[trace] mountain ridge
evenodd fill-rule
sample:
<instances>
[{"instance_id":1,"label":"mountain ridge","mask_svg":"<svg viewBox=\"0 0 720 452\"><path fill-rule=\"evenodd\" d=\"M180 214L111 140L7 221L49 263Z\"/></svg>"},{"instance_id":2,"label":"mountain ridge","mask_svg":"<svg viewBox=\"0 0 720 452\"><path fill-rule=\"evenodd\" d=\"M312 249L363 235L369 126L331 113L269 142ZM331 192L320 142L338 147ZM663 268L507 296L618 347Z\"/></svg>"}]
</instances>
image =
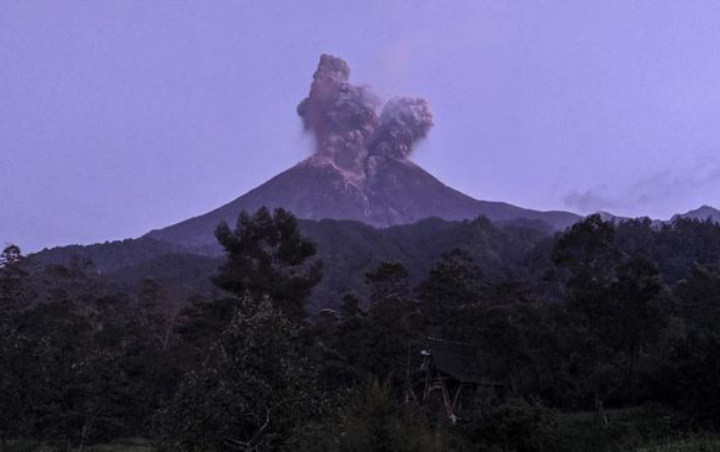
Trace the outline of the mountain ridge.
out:
<instances>
[{"instance_id":1,"label":"mountain ridge","mask_svg":"<svg viewBox=\"0 0 720 452\"><path fill-rule=\"evenodd\" d=\"M684 213L674 215L671 221L677 218L683 218L701 220L709 220L716 222L720 222L720 210L717 209L709 205L703 205L698 208Z\"/></svg>"}]
</instances>

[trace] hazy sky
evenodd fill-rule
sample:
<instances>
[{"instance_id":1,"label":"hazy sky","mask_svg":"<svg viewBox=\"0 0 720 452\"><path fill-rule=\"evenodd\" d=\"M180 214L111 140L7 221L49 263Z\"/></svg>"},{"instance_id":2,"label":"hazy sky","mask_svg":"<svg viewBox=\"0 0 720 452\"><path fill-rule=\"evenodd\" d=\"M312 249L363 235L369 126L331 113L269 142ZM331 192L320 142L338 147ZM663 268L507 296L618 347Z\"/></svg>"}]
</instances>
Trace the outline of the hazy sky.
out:
<instances>
[{"instance_id":1,"label":"hazy sky","mask_svg":"<svg viewBox=\"0 0 720 452\"><path fill-rule=\"evenodd\" d=\"M0 0L0 243L15 242L28 251L48 246L133 237L205 212L231 200L309 155L311 142L302 134L295 107L306 94L320 53L332 53L350 62L353 81L370 84L381 97L405 94L429 99L436 125L413 159L452 187L480 199L505 201L533 209L563 209L586 213L600 209L623 215L665 217L706 204L720 205L720 2L715 0L579 1L558 0L382 1L64 1Z\"/></svg>"}]
</instances>

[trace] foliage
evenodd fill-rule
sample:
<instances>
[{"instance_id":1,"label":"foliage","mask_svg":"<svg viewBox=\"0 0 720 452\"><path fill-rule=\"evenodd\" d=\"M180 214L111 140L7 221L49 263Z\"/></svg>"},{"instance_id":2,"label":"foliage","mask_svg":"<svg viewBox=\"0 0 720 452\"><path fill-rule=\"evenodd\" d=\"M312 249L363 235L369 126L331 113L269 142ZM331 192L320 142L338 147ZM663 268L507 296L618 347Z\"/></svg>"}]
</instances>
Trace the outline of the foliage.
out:
<instances>
[{"instance_id":1,"label":"foliage","mask_svg":"<svg viewBox=\"0 0 720 452\"><path fill-rule=\"evenodd\" d=\"M481 295L482 272L475 264L473 259L466 250L457 248L447 253L442 255L440 261L429 272L426 278L418 287L418 296L420 301L422 322L427 335L449 339L468 339L458 336L468 329L464 322L467 318L467 308L475 305L479 302Z\"/></svg>"},{"instance_id":2,"label":"foliage","mask_svg":"<svg viewBox=\"0 0 720 452\"><path fill-rule=\"evenodd\" d=\"M230 450L236 448L251 448L279 447L288 437L297 423L305 419L311 411L312 387L308 363L300 356L297 344L298 332L291 322L272 306L267 297L259 301L248 296L240 301L232 320L209 350L201 367L186 374L169 404L161 412L158 419L172 449L193 450Z\"/></svg>"},{"instance_id":3,"label":"foliage","mask_svg":"<svg viewBox=\"0 0 720 452\"><path fill-rule=\"evenodd\" d=\"M453 435L443 425L433 425L418 406L399 403L394 397L391 385L387 382L383 383L377 380L372 380L353 390L351 394L345 396L346 401L333 418L327 418L318 437L313 437L312 442L306 441L297 450L351 452L374 451L386 452L417 451L426 451L430 452L471 450L469 444Z\"/></svg>"},{"instance_id":4,"label":"foliage","mask_svg":"<svg viewBox=\"0 0 720 452\"><path fill-rule=\"evenodd\" d=\"M529 403L523 399L513 398L495 408L472 432L471 436L475 441L490 447L498 447L502 450L511 450L519 452L540 452L553 450L553 444L557 437L557 424L553 413L538 403Z\"/></svg>"},{"instance_id":5,"label":"foliage","mask_svg":"<svg viewBox=\"0 0 720 452\"><path fill-rule=\"evenodd\" d=\"M720 427L720 396L720 224L681 219L662 226L638 219L613 224L593 215L554 237L525 226L497 226L484 219L454 223L430 219L411 225L378 231L353 222L297 222L288 212L262 210L241 215L236 229L221 225L216 234L225 260L182 254L149 242L141 264L121 270L113 265L131 258L120 244L106 244L114 257L98 266L81 256L62 265L45 265L36 257L24 258L17 247L8 247L0 258L0 444L21 445L16 438L33 438L41 447L85 449L120 437L145 437L164 450L575 450L602 451L713 445L716 438L702 430ZM470 358L489 388L468 386L451 415L423 398L428 374L420 365L430 352L428 337L459 341L478 353ZM217 262L222 266L214 281L226 294L195 286ZM329 279L320 283L320 260ZM457 387L452 375L444 375L448 384Z\"/></svg>"},{"instance_id":6,"label":"foliage","mask_svg":"<svg viewBox=\"0 0 720 452\"><path fill-rule=\"evenodd\" d=\"M322 278L320 261L310 262L309 260L317 251L313 243L301 237L296 220L290 213L282 209L276 209L272 214L264 207L251 215L244 210L240 214L236 228L233 232L225 223L220 224L216 231L216 237L228 256L213 281L219 287L237 296L243 296L247 293L257 298L268 297L276 303L291 320L302 320L305 315L305 304L311 290Z\"/></svg>"}]
</instances>

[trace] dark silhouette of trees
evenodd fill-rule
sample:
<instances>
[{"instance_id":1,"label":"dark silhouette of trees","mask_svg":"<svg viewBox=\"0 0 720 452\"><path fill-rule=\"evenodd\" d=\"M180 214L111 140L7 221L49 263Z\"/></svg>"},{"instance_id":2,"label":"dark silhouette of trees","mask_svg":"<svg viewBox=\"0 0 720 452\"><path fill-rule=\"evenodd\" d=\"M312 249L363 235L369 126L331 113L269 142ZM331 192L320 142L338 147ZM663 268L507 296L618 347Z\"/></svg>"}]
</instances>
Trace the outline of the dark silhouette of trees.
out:
<instances>
[{"instance_id":1,"label":"dark silhouette of trees","mask_svg":"<svg viewBox=\"0 0 720 452\"><path fill-rule=\"evenodd\" d=\"M366 280L370 287L370 306L368 312L368 323L367 361L365 365L371 374L383 379L391 377L398 378L404 374L408 365L408 356L413 345L413 339L417 337L416 327L417 315L416 302L410 298L410 294L407 269L401 263L381 263L375 271L366 274Z\"/></svg>"},{"instance_id":2,"label":"dark silhouette of trees","mask_svg":"<svg viewBox=\"0 0 720 452\"><path fill-rule=\"evenodd\" d=\"M28 273L24 265L24 258L20 249L15 245L10 245L5 248L0 255L0 319L4 316L10 316L16 311L22 308L24 302L22 294L23 288L23 284L26 280Z\"/></svg>"},{"instance_id":3,"label":"dark silhouette of trees","mask_svg":"<svg viewBox=\"0 0 720 452\"><path fill-rule=\"evenodd\" d=\"M300 321L306 316L305 305L312 289L322 279L322 266L319 261L310 259L316 254L316 248L313 243L301 237L296 220L293 215L282 209L277 209L271 214L264 206L252 215L245 211L241 212L235 229L231 230L226 223L219 224L215 234L226 253L226 259L213 281L217 286L239 297L244 297L247 293L257 300L267 296L293 321Z\"/></svg>"},{"instance_id":4,"label":"dark silhouette of trees","mask_svg":"<svg viewBox=\"0 0 720 452\"><path fill-rule=\"evenodd\" d=\"M662 395L694 417L716 423L720 420L720 389L717 384L720 379L720 275L701 266L695 266L687 277L679 282L674 291L676 303L677 317L668 346L669 352L662 371L664 385Z\"/></svg>"},{"instance_id":5,"label":"dark silhouette of trees","mask_svg":"<svg viewBox=\"0 0 720 452\"><path fill-rule=\"evenodd\" d=\"M322 273L314 245L300 235L295 219L286 211L261 209L253 215L243 212L234 231L222 224L216 233L226 255L214 282L229 293L222 297L189 297L188 292L142 276L131 289L80 257L62 265L41 265L12 245L0 255L0 447L17 438L33 438L57 449L77 448L119 437L147 437L166 450L618 450L634 449L639 442L618 443L621 435L670 434L675 425L720 427L720 224L680 219L663 226L642 219L616 223L593 216L554 236L537 237L523 231L508 232L486 221L467 222L446 231L466 231L421 248L434 221L427 221L399 255L414 255L417 260L383 262L365 274L368 263L333 267L333 271L354 272L347 280L365 279L366 288L344 285L335 305L306 316L306 305ZM477 374L463 384L488 383L480 388L466 388L470 395L460 417L433 412L433 403L424 401L416 376L425 374L419 365L437 341L427 341L428 336L461 343L473 356L446 356L446 365L469 364ZM614 423L613 415L633 411L638 419ZM342 260L355 251L339 250L333 257ZM513 236L528 242L511 245ZM569 428L575 416L585 420ZM668 404L660 410L649 402Z\"/></svg>"},{"instance_id":6,"label":"dark silhouette of trees","mask_svg":"<svg viewBox=\"0 0 720 452\"><path fill-rule=\"evenodd\" d=\"M438 263L429 271L427 276L418 287L418 295L420 303L421 321L425 333L429 336L460 340L466 340L470 338L459 336L468 330L466 322L474 319L481 296L482 274L467 251L460 249L455 249L443 255Z\"/></svg>"},{"instance_id":7,"label":"dark silhouette of trees","mask_svg":"<svg viewBox=\"0 0 720 452\"><path fill-rule=\"evenodd\" d=\"M562 329L563 339L569 359L569 380L577 392L576 397L586 397L586 406L601 404L607 399L635 393L634 379L641 353L660 333L664 322L660 297L664 289L657 266L642 254L642 248L629 249L635 255L628 255L618 244L615 226L595 215L575 225L557 240L553 252L554 261L565 275L565 302L560 319L570 326Z\"/></svg>"},{"instance_id":8,"label":"dark silhouette of trees","mask_svg":"<svg viewBox=\"0 0 720 452\"><path fill-rule=\"evenodd\" d=\"M171 402L160 412L159 421L169 448L187 450L246 450L281 449L293 434L293 429L312 414L313 375L306 359L302 357L297 326L276 309L267 297L259 301L248 297L241 299L231 321L206 352L206 357L201 366L185 374Z\"/></svg>"},{"instance_id":9,"label":"dark silhouette of trees","mask_svg":"<svg viewBox=\"0 0 720 452\"><path fill-rule=\"evenodd\" d=\"M10 245L4 249L0 257L0 450L4 450L6 440L23 432L18 414L23 410L23 400L19 391L23 382L19 377L18 368L22 363L23 358L18 352L18 347L21 339L17 331L17 319L25 302L22 291L28 274L23 267L23 258L20 248L14 245Z\"/></svg>"}]
</instances>

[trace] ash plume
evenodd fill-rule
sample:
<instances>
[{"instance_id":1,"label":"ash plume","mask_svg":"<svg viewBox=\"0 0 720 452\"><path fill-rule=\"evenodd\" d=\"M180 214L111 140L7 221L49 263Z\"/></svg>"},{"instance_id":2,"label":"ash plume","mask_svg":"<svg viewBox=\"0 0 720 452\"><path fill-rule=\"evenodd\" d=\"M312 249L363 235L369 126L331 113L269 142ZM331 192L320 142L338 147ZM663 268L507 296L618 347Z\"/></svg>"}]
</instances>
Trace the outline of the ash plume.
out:
<instances>
[{"instance_id":1,"label":"ash plume","mask_svg":"<svg viewBox=\"0 0 720 452\"><path fill-rule=\"evenodd\" d=\"M316 140L315 155L330 157L339 168L362 174L369 155L401 159L405 159L411 154L413 145L426 136L433 124L429 104L423 99L395 98L386 103L379 117L376 112L381 103L369 87L355 85L349 82L350 68L344 60L328 55L322 55L317 69L314 74L309 95L297 106L297 112L302 118L305 130L311 132Z\"/></svg>"},{"instance_id":2,"label":"ash plume","mask_svg":"<svg viewBox=\"0 0 720 452\"><path fill-rule=\"evenodd\" d=\"M415 99L409 98L394 98L386 103L380 116L380 124L376 130L371 144L372 154L388 156L398 158L405 158L409 156L415 143L426 136L433 124L433 120L429 105L426 100L419 98Z\"/></svg>"}]
</instances>

